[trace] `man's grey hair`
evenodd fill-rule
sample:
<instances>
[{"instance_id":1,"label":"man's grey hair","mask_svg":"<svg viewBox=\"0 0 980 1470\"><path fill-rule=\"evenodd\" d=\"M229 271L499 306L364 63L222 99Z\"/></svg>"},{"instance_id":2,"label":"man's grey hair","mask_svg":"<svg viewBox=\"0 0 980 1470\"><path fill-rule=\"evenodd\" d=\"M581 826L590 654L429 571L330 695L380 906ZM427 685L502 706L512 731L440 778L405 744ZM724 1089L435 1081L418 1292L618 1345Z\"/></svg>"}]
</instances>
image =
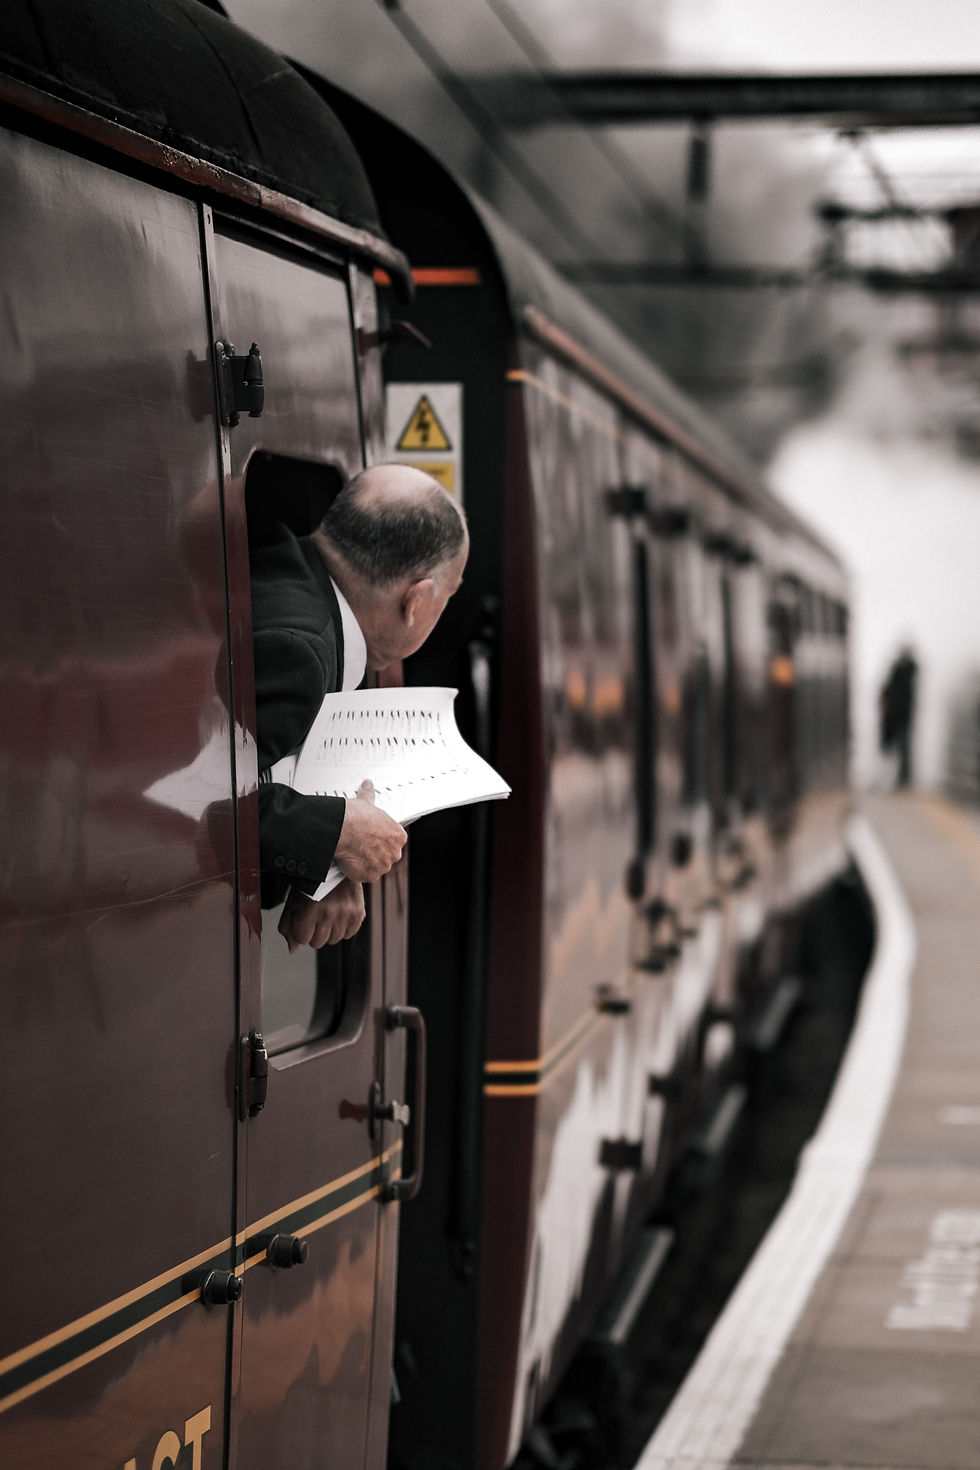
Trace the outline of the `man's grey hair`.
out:
<instances>
[{"instance_id":1,"label":"man's grey hair","mask_svg":"<svg viewBox=\"0 0 980 1470\"><path fill-rule=\"evenodd\" d=\"M433 479L415 495L360 503L364 477L370 470L354 476L335 499L320 526L325 536L359 578L371 586L388 586L407 577L416 581L432 575L461 550L465 535L464 514L441 484Z\"/></svg>"}]
</instances>

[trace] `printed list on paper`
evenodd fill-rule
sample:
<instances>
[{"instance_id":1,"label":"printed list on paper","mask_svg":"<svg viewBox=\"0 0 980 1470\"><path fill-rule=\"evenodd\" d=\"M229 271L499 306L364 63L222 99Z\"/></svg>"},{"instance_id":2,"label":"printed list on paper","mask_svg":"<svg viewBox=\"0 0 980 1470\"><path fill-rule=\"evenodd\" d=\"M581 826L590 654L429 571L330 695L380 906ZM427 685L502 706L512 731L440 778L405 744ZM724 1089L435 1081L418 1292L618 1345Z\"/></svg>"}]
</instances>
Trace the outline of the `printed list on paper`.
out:
<instances>
[{"instance_id":1,"label":"printed list on paper","mask_svg":"<svg viewBox=\"0 0 980 1470\"><path fill-rule=\"evenodd\" d=\"M506 797L511 790L494 769L465 743L456 726L453 707L457 691L451 688L421 687L353 691L327 695L299 753L291 785L306 794L354 797L364 778L374 782L376 805L402 824L444 808ZM325 892L343 877L335 867L323 886Z\"/></svg>"}]
</instances>

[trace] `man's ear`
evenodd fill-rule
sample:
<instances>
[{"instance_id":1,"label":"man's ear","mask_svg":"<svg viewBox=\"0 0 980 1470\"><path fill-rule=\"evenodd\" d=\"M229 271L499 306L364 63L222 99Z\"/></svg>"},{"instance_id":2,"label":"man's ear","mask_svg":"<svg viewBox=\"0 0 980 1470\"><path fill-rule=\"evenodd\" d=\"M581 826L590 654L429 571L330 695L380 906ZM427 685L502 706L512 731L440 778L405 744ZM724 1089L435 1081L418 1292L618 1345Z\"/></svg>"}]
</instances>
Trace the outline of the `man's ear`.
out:
<instances>
[{"instance_id":1,"label":"man's ear","mask_svg":"<svg viewBox=\"0 0 980 1470\"><path fill-rule=\"evenodd\" d=\"M409 628L413 627L417 619L430 603L434 592L434 578L428 577L410 584L405 593L402 600L402 614L405 625Z\"/></svg>"}]
</instances>

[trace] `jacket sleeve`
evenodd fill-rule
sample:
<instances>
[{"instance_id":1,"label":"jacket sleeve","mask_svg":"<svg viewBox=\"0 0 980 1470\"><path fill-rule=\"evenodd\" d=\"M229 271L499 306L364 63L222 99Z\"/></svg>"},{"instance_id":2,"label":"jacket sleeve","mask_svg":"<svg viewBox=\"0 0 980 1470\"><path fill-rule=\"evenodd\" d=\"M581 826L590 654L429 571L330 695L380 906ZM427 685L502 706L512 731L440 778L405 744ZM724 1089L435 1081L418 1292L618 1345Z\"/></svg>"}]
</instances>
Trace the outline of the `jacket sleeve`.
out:
<instances>
[{"instance_id":1,"label":"jacket sleeve","mask_svg":"<svg viewBox=\"0 0 980 1470\"><path fill-rule=\"evenodd\" d=\"M300 746L321 706L324 695L336 689L336 647L321 638L315 650L307 638L286 628L257 633L254 642L258 759L260 773ZM260 870L266 879L281 880L312 894L329 871L347 807L343 798L304 795L280 783L259 783Z\"/></svg>"},{"instance_id":2,"label":"jacket sleeve","mask_svg":"<svg viewBox=\"0 0 980 1470\"><path fill-rule=\"evenodd\" d=\"M263 876L281 880L312 894L325 877L331 865L345 816L346 804L343 798L304 795L278 783L265 783L258 788L260 865Z\"/></svg>"},{"instance_id":3,"label":"jacket sleeve","mask_svg":"<svg viewBox=\"0 0 980 1470\"><path fill-rule=\"evenodd\" d=\"M254 655L258 761L260 773L300 746L321 706L324 695L336 689L336 657L334 652L332 667L329 657L331 650L321 647L319 657L307 637L286 628L257 633L254 640Z\"/></svg>"}]
</instances>

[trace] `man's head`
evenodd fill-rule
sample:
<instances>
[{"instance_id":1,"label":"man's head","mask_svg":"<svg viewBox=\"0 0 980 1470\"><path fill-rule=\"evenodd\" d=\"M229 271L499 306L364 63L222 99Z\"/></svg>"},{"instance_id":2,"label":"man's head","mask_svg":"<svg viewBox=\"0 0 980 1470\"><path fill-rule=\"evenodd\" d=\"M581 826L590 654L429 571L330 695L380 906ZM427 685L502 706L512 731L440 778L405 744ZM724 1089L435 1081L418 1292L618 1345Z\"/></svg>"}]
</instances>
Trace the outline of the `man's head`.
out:
<instances>
[{"instance_id":1,"label":"man's head","mask_svg":"<svg viewBox=\"0 0 980 1470\"><path fill-rule=\"evenodd\" d=\"M416 651L431 633L451 596L459 586L470 547L463 512L438 481L414 467L401 464L383 464L363 470L346 485L329 510L317 534L324 560L355 614L367 642L368 670L377 670Z\"/></svg>"}]
</instances>

